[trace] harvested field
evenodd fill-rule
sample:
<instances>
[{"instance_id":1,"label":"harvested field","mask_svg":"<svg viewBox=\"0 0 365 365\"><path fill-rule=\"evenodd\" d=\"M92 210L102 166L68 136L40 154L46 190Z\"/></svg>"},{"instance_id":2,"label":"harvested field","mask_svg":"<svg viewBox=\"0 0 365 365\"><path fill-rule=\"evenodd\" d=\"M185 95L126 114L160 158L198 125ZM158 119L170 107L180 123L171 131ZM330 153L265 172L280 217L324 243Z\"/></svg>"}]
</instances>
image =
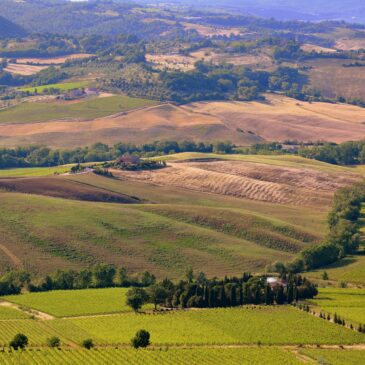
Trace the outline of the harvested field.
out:
<instances>
[{"instance_id":1,"label":"harvested field","mask_svg":"<svg viewBox=\"0 0 365 365\"><path fill-rule=\"evenodd\" d=\"M9 63L5 69L4 70L8 72L13 74L17 74L25 76L27 76L35 74L48 67L46 66L31 65L23 64Z\"/></svg>"},{"instance_id":2,"label":"harvested field","mask_svg":"<svg viewBox=\"0 0 365 365\"><path fill-rule=\"evenodd\" d=\"M181 24L185 29L190 30L196 30L199 34L207 37L218 36L230 36L231 34L236 35L242 34L242 30L238 28L222 28L210 26L205 26L203 25L190 23L186 22L182 22Z\"/></svg>"},{"instance_id":3,"label":"harvested field","mask_svg":"<svg viewBox=\"0 0 365 365\"><path fill-rule=\"evenodd\" d=\"M228 139L240 144L247 144L258 142L261 138L248 133L237 132L222 124L220 120L213 115L196 113L168 104L116 115L87 121L70 120L4 125L0 125L0 140L3 145L21 145L34 143L45 144L55 147L73 147L83 145L89 145L96 142L102 142L111 144L123 141L138 143L152 142L156 140L169 139L184 140L189 139L199 141L223 140ZM89 111L95 114L95 109ZM24 110L24 119L26 115ZM102 98L105 100L110 98Z\"/></svg>"},{"instance_id":4,"label":"harvested field","mask_svg":"<svg viewBox=\"0 0 365 365\"><path fill-rule=\"evenodd\" d=\"M315 141L321 140L326 141L341 142L349 140L359 140L365 138L365 109L348 105L337 105L326 103L316 103L300 102L296 100L276 95L269 95L266 102L202 102L190 104L184 107L187 110L203 114L209 114L219 118L222 123L232 129L240 129L261 137L266 140L282 141L286 140Z\"/></svg>"},{"instance_id":5,"label":"harvested field","mask_svg":"<svg viewBox=\"0 0 365 365\"><path fill-rule=\"evenodd\" d=\"M365 32L363 38L342 38L337 40L335 45L337 49L348 51L349 50L355 50L364 49L365 47Z\"/></svg>"},{"instance_id":6,"label":"harvested field","mask_svg":"<svg viewBox=\"0 0 365 365\"><path fill-rule=\"evenodd\" d=\"M47 58L18 58L17 60L17 64L24 64L43 65L55 65L62 64L69 60L79 59L91 57L94 56L91 54L82 53L78 54L74 54L62 56Z\"/></svg>"},{"instance_id":7,"label":"harvested field","mask_svg":"<svg viewBox=\"0 0 365 365\"><path fill-rule=\"evenodd\" d=\"M323 47L313 44L306 43L308 44L303 44L301 47L302 50L306 52L313 52L311 51L326 53L331 53L336 52L336 49L332 48Z\"/></svg>"},{"instance_id":8,"label":"harvested field","mask_svg":"<svg viewBox=\"0 0 365 365\"><path fill-rule=\"evenodd\" d=\"M43 195L71 199L101 202L108 202L130 204L141 203L137 198L133 198L123 194L115 193L83 184L60 177L47 177L45 178L16 178L18 179L6 178L0 179L0 190L23 193Z\"/></svg>"},{"instance_id":9,"label":"harvested field","mask_svg":"<svg viewBox=\"0 0 365 365\"><path fill-rule=\"evenodd\" d=\"M212 193L281 204L326 207L330 205L333 193L337 188L350 184L359 178L355 175L325 173L317 170L272 166L264 164L235 161L216 161L210 162L191 162L169 163L168 168L157 171L131 172L114 170L113 175L126 179L148 182L152 184L165 185Z\"/></svg>"},{"instance_id":10,"label":"harvested field","mask_svg":"<svg viewBox=\"0 0 365 365\"><path fill-rule=\"evenodd\" d=\"M38 106L25 105L0 112L0 140L3 146L11 146L35 144L44 144L54 147L74 147L100 142L112 144L122 141L140 144L160 140L186 140L205 141L230 140L240 146L265 141L282 141L287 140L310 141L326 141L341 142L351 140L362 140L365 136L365 109L355 106L324 103L313 103L303 102L277 95L267 95L267 102L201 102L180 106L165 104L127 112L129 105L125 105L124 97L103 98L82 103L56 106L57 116L50 109L50 104L44 103L46 111ZM139 102L132 105L149 106L151 102L138 99L130 99ZM122 111L118 115L102 116L118 111ZM55 119L65 117L72 118L67 120ZM34 111L30 118L29 107ZM85 120L71 119L80 117Z\"/></svg>"},{"instance_id":11,"label":"harvested field","mask_svg":"<svg viewBox=\"0 0 365 365\"><path fill-rule=\"evenodd\" d=\"M323 59L321 60L314 60L305 62L305 65L313 68L309 72L310 83L315 89L320 91L324 96L334 98L341 96L348 98L357 98L365 101L365 92L364 88L365 76L365 67L343 67L343 64L349 64L353 62L350 60Z\"/></svg>"}]
</instances>

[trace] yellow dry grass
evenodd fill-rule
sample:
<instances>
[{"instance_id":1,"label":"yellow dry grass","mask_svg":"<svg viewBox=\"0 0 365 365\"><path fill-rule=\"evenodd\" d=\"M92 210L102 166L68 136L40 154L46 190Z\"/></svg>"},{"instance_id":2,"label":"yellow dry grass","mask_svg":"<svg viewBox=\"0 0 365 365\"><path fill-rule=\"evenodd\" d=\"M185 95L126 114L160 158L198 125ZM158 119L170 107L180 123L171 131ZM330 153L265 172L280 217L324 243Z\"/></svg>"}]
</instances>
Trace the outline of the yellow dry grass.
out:
<instances>
[{"instance_id":1,"label":"yellow dry grass","mask_svg":"<svg viewBox=\"0 0 365 365\"><path fill-rule=\"evenodd\" d=\"M301 49L306 52L313 52L311 51L326 53L331 53L336 52L336 49L326 47L322 47L314 44L306 43L301 46Z\"/></svg>"},{"instance_id":2,"label":"yellow dry grass","mask_svg":"<svg viewBox=\"0 0 365 365\"><path fill-rule=\"evenodd\" d=\"M220 36L230 36L231 34L236 35L240 35L242 32L242 30L238 28L222 28L210 26L206 26L198 24L195 24L187 22L182 22L181 24L183 25L185 29L191 30L195 30L201 35L209 37L217 35Z\"/></svg>"},{"instance_id":3,"label":"yellow dry grass","mask_svg":"<svg viewBox=\"0 0 365 365\"><path fill-rule=\"evenodd\" d=\"M17 64L26 64L47 65L53 65L62 64L69 60L79 59L86 58L93 56L92 54L80 53L78 54L74 54L62 56L55 57L41 58L37 58L33 57L29 58L18 58L17 60Z\"/></svg>"},{"instance_id":4,"label":"yellow dry grass","mask_svg":"<svg viewBox=\"0 0 365 365\"><path fill-rule=\"evenodd\" d=\"M263 141L283 141L287 140L310 141L326 141L341 142L351 140L362 140L365 136L365 109L356 106L324 103L314 103L302 102L282 96L269 94L265 102L199 102L181 106L166 104L155 106L90 120L56 120L43 122L0 124L0 134L2 145L7 146L36 143L49 144L53 147L72 147L91 144L99 141L111 144L122 141L137 143L142 143L165 139L205 141L230 140L238 145L246 145Z\"/></svg>"},{"instance_id":5,"label":"yellow dry grass","mask_svg":"<svg viewBox=\"0 0 365 365\"><path fill-rule=\"evenodd\" d=\"M5 69L5 71L9 72L9 73L21 75L25 76L29 76L37 73L46 68L48 67L46 66L33 65L21 64L13 63L9 63Z\"/></svg>"}]
</instances>

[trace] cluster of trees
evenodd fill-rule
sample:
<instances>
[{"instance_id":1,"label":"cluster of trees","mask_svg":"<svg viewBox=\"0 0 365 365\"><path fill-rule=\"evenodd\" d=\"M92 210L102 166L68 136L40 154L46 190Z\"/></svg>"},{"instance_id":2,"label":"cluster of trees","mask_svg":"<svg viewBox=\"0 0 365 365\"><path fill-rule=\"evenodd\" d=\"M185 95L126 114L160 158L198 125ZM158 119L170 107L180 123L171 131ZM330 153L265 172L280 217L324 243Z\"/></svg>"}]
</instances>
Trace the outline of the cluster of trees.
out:
<instances>
[{"instance_id":1,"label":"cluster of trees","mask_svg":"<svg viewBox=\"0 0 365 365\"><path fill-rule=\"evenodd\" d=\"M328 217L329 233L323 242L304 249L300 252L300 257L285 265L279 262L275 263L271 268L275 271L280 272L300 272L304 270L311 270L325 266L335 262L349 254L353 254L358 250L361 239L359 233L358 220L360 216L361 208L361 203L365 201L365 183L358 183L350 187L341 188L335 193L332 209Z\"/></svg>"},{"instance_id":2,"label":"cluster of trees","mask_svg":"<svg viewBox=\"0 0 365 365\"><path fill-rule=\"evenodd\" d=\"M149 170L153 170L160 169L166 167L166 163L165 161L155 160L143 160L129 161L122 158L119 159L118 159L113 163L106 163L102 166L107 169L107 168L112 167L117 169L130 171Z\"/></svg>"},{"instance_id":3,"label":"cluster of trees","mask_svg":"<svg viewBox=\"0 0 365 365\"><path fill-rule=\"evenodd\" d=\"M195 277L193 271L189 269L186 275L186 280L182 280L175 284L171 281L166 279L149 287L147 290L140 288L131 288L127 294L127 303L133 310L137 311L146 303L153 303L156 309L158 305L172 308L176 307L187 308L203 308L232 307L247 304L264 304L268 305L290 303L295 302L300 299L313 298L317 293L317 289L309 280L293 274L287 275L282 275L281 279L274 285L270 285L265 276L253 276L249 273L245 273L240 277L225 277L222 281L216 278L208 279L204 273L200 273Z\"/></svg>"},{"instance_id":4,"label":"cluster of trees","mask_svg":"<svg viewBox=\"0 0 365 365\"><path fill-rule=\"evenodd\" d=\"M212 143L208 143L188 141L156 141L158 142L144 144L139 146L132 144L122 143L118 143L111 147L102 143L97 143L89 147L78 148L70 150L60 150L62 149L53 150L47 147L35 145L20 147L13 149L4 148L0 149L0 168L29 167L38 167L55 166L74 163L95 162L113 160L126 154L134 154L140 156L149 157L172 153L187 152L204 152L227 153L232 153L234 146L230 141L220 141Z\"/></svg>"},{"instance_id":5,"label":"cluster of trees","mask_svg":"<svg viewBox=\"0 0 365 365\"><path fill-rule=\"evenodd\" d=\"M155 284L156 280L155 276L146 270L138 277L129 277L124 267L117 269L113 265L99 264L90 269L84 269L80 271L68 270L58 270L54 273L37 280L32 280L30 273L23 271L10 271L0 278L0 295L6 295L19 294L23 287L32 292L38 292L56 290L99 288L114 287L118 286L123 287L146 287Z\"/></svg>"},{"instance_id":6,"label":"cluster of trees","mask_svg":"<svg viewBox=\"0 0 365 365\"><path fill-rule=\"evenodd\" d=\"M338 165L353 165L361 163L365 163L365 141L358 141L354 142L346 142L339 144L329 143L321 146L317 146L310 148L303 148L298 151L298 154L303 157Z\"/></svg>"},{"instance_id":7,"label":"cluster of trees","mask_svg":"<svg viewBox=\"0 0 365 365\"><path fill-rule=\"evenodd\" d=\"M263 99L262 92L269 91L279 91L298 98L305 99L310 91L303 87L307 84L307 77L296 68L286 67L278 67L274 72L254 70L244 67L230 64L218 65L198 61L195 65L195 69L187 72L177 71L161 71L151 70L147 65L142 65L140 74L146 77L131 77L129 72L121 73L120 75L114 74L112 78L104 80L104 86L109 89L121 91L133 96L142 96L166 100L171 100L182 103L200 100L226 100L231 99L247 101Z\"/></svg>"}]
</instances>

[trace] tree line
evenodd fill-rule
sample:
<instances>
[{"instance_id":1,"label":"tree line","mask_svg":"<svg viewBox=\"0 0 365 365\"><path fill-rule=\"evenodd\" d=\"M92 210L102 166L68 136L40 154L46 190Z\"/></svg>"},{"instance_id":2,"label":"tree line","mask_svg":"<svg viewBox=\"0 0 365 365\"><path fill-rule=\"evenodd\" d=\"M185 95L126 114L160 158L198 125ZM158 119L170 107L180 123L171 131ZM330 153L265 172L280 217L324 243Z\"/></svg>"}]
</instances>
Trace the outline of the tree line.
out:
<instances>
[{"instance_id":1,"label":"tree line","mask_svg":"<svg viewBox=\"0 0 365 365\"><path fill-rule=\"evenodd\" d=\"M232 153L234 146L230 141L220 141L209 143L205 142L183 141L158 141L141 145L125 143L118 143L113 146L109 146L102 143L96 143L89 147L78 148L74 149L59 149L53 150L47 147L34 145L14 148L0 148L0 168L33 167L44 167L78 163L106 161L113 160L125 154L135 154L141 157L149 157L181 152Z\"/></svg>"},{"instance_id":2,"label":"tree line","mask_svg":"<svg viewBox=\"0 0 365 365\"><path fill-rule=\"evenodd\" d=\"M42 292L54 290L86 289L91 288L126 287L146 287L154 284L157 281L154 275L147 271L142 272L141 274L133 277L129 276L125 268L121 266L118 270L114 265L111 265L101 263L89 269L84 269L79 271L71 270L58 270L52 274L46 276L42 278L33 278L29 272L23 271L9 271L0 278L0 295L6 295L19 294L23 288L31 292Z\"/></svg>"},{"instance_id":3,"label":"tree line","mask_svg":"<svg viewBox=\"0 0 365 365\"><path fill-rule=\"evenodd\" d=\"M365 200L365 183L361 182L349 187L342 188L335 192L332 209L328 216L329 233L322 243L303 249L298 257L291 262L284 264L280 262L276 262L271 266L271 270L282 273L289 272L299 272L319 268L335 262L345 257L346 255L356 253L359 247L361 241L358 222L361 212L361 205Z\"/></svg>"},{"instance_id":4,"label":"tree line","mask_svg":"<svg viewBox=\"0 0 365 365\"><path fill-rule=\"evenodd\" d=\"M240 277L226 277L222 280L217 278L209 279L201 271L196 277L190 267L187 271L185 280L181 280L175 284L170 279L165 279L153 285L146 289L138 288L133 288L128 291L127 296L127 303L134 311L138 311L144 303L153 303L156 309L158 305L170 308L203 308L232 307L247 304L262 304L271 305L276 304L280 305L295 302L301 299L312 298L317 294L317 289L309 280L299 275L290 274L288 275L282 275L278 281L272 285L268 282L266 276L254 276L249 273L245 273Z\"/></svg>"},{"instance_id":5,"label":"tree line","mask_svg":"<svg viewBox=\"0 0 365 365\"><path fill-rule=\"evenodd\" d=\"M346 142L339 144L331 143L327 143L323 145L316 146L309 148L303 148L299 149L298 154L303 157L308 158L314 159L320 161L332 164L341 165L354 165L362 163L365 163L365 140L361 141L354 141Z\"/></svg>"}]
</instances>

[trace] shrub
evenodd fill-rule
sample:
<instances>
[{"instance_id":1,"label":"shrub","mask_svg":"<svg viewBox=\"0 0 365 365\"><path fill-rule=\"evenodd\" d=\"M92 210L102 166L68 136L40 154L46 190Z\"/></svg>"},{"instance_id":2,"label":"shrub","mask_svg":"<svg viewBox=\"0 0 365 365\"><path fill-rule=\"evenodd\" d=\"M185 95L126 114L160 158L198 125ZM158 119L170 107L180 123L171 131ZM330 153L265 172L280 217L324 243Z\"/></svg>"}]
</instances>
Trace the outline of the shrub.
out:
<instances>
[{"instance_id":1,"label":"shrub","mask_svg":"<svg viewBox=\"0 0 365 365\"><path fill-rule=\"evenodd\" d=\"M16 334L12 341L10 342L9 346L15 349L13 350L24 349L28 344L28 340L27 336L21 333L17 333L19 334Z\"/></svg>"},{"instance_id":2,"label":"shrub","mask_svg":"<svg viewBox=\"0 0 365 365\"><path fill-rule=\"evenodd\" d=\"M137 332L134 338L132 338L131 343L132 346L137 349L138 348L142 347L143 348L147 347L150 343L150 335L148 331L142 329Z\"/></svg>"},{"instance_id":3,"label":"shrub","mask_svg":"<svg viewBox=\"0 0 365 365\"><path fill-rule=\"evenodd\" d=\"M59 338L55 336L52 337L47 339L47 345L50 347L54 348L59 347L61 342Z\"/></svg>"},{"instance_id":4,"label":"shrub","mask_svg":"<svg viewBox=\"0 0 365 365\"><path fill-rule=\"evenodd\" d=\"M92 339L86 339L82 342L82 346L87 349L90 349L94 347L94 345Z\"/></svg>"}]
</instances>

